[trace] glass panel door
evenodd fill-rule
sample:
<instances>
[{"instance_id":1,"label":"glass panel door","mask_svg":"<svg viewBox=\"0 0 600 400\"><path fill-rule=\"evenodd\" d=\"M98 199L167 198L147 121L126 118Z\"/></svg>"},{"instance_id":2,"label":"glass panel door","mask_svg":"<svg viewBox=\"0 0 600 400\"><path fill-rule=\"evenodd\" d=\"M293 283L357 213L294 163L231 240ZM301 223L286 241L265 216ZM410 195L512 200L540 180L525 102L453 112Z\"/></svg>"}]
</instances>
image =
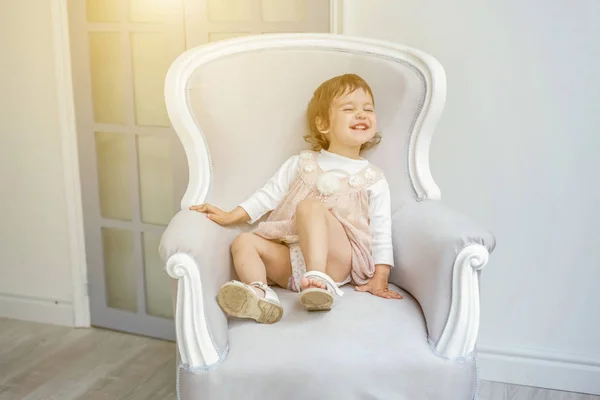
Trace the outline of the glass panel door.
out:
<instances>
[{"instance_id":1,"label":"glass panel door","mask_svg":"<svg viewBox=\"0 0 600 400\"><path fill-rule=\"evenodd\" d=\"M166 273L157 251L163 231L177 210L187 182L187 163L180 143L171 127L164 101L164 81L169 65L186 49L184 25L183 0L69 0L74 83L79 141L92 324L98 326L172 340L175 339L171 296L172 280Z\"/></svg>"}]
</instances>

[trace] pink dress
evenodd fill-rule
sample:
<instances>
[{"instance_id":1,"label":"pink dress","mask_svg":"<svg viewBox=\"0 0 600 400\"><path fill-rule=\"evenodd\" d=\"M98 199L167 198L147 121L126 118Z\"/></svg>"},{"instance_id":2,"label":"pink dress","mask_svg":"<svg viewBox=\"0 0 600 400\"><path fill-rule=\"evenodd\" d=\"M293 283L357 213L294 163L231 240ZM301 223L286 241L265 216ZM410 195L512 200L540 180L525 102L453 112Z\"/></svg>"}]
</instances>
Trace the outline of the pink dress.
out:
<instances>
[{"instance_id":1,"label":"pink dress","mask_svg":"<svg viewBox=\"0 0 600 400\"><path fill-rule=\"evenodd\" d=\"M306 270L305 264L299 244L299 238L296 230L295 215L298 204L305 199L319 199L329 208L333 215L343 226L350 242L352 251L352 267L350 276L339 285L352 281L359 285L365 284L373 276L375 269L372 254L372 241L370 229L368 194L366 188L383 178L382 170L370 164L354 175L341 178L331 171L325 172L319 167L316 159L317 153L310 151L301 152L298 173L287 194L265 222L260 223L254 233L264 238L289 245L292 268L292 275L288 284L288 289L299 291L299 283Z\"/></svg>"}]
</instances>

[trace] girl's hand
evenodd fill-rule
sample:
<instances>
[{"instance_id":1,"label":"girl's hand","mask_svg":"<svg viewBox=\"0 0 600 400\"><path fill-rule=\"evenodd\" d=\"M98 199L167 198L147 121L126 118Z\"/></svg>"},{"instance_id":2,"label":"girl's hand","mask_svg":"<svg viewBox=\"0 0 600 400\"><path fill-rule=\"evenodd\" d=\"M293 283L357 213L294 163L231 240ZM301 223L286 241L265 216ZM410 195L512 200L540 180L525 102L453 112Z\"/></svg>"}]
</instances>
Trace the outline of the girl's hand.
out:
<instances>
[{"instance_id":1,"label":"girl's hand","mask_svg":"<svg viewBox=\"0 0 600 400\"><path fill-rule=\"evenodd\" d=\"M236 209L231 212L226 212L217 207L207 203L204 204L191 206L189 209L195 211L206 214L206 217L210 219L216 223L222 226L228 226L237 224L240 222L249 220L250 218L246 212L241 207L237 207Z\"/></svg>"},{"instance_id":2,"label":"girl's hand","mask_svg":"<svg viewBox=\"0 0 600 400\"><path fill-rule=\"evenodd\" d=\"M201 213L205 213L207 218L222 226L228 226L237 223L231 213L226 212L215 206L206 203L206 204L191 206L190 210L196 211Z\"/></svg>"},{"instance_id":3,"label":"girl's hand","mask_svg":"<svg viewBox=\"0 0 600 400\"><path fill-rule=\"evenodd\" d=\"M376 272L372 279L364 285L360 286L356 286L355 289L360 292L368 292L376 296L388 299L402 299L403 297L400 293L390 290L388 286L388 276L389 272L380 274Z\"/></svg>"}]
</instances>

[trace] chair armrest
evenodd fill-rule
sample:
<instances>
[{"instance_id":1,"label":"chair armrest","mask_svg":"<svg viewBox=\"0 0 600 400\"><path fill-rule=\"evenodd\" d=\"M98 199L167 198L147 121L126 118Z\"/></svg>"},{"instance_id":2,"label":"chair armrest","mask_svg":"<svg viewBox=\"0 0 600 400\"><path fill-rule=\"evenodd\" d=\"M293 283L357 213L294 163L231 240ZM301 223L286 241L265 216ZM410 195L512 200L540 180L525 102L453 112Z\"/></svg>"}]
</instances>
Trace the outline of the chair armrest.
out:
<instances>
[{"instance_id":1,"label":"chair armrest","mask_svg":"<svg viewBox=\"0 0 600 400\"><path fill-rule=\"evenodd\" d=\"M228 329L227 318L216 302L216 294L220 287L231 278L230 245L237 231L233 229L224 228L207 219L204 215L194 211L182 210L173 217L162 236L159 250L161 257L166 264L167 273L173 278L178 279L175 317L177 344L183 365L190 369L199 368L205 369L219 362L226 354L228 347Z\"/></svg>"},{"instance_id":2,"label":"chair armrest","mask_svg":"<svg viewBox=\"0 0 600 400\"><path fill-rule=\"evenodd\" d=\"M462 357L467 355L474 349L479 327L479 272L487 263L489 254L495 247L495 237L469 218L451 210L438 201L429 200L403 206L392 216L395 265L390 274L390 281L411 293L421 305L425 318L430 340L439 354L449 357Z\"/></svg>"}]
</instances>

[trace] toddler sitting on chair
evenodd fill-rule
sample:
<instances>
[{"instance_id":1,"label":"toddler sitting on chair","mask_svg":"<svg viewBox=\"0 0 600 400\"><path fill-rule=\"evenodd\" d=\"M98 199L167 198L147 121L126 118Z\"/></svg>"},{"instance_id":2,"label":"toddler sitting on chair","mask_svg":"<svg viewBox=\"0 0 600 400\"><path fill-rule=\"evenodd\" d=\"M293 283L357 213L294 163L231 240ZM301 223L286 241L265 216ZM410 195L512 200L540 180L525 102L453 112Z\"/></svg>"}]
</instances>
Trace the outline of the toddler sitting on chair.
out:
<instances>
[{"instance_id":1,"label":"toddler sitting on chair","mask_svg":"<svg viewBox=\"0 0 600 400\"><path fill-rule=\"evenodd\" d=\"M276 323L283 316L283 308L275 292L268 286L268 282L300 293L300 302L310 311L331 311L335 295L342 296L341 286L347 283L356 284L356 290L391 299L401 299L402 295L388 289L388 276L393 265L389 187L382 171L360 156L361 151L377 145L382 140L376 129L376 117L372 90L362 78L352 73L331 78L318 87L308 105L307 114L310 131L304 139L312 145L312 151L304 151L288 159L265 185L231 212L226 212L211 204L196 205L189 208L204 213L215 223L225 226L246 222L253 223L272 210L268 219L260 224L254 232L240 234L232 243L231 250L235 269L240 280L226 283L217 294L218 305L230 316L253 319L261 323Z\"/></svg>"}]
</instances>

